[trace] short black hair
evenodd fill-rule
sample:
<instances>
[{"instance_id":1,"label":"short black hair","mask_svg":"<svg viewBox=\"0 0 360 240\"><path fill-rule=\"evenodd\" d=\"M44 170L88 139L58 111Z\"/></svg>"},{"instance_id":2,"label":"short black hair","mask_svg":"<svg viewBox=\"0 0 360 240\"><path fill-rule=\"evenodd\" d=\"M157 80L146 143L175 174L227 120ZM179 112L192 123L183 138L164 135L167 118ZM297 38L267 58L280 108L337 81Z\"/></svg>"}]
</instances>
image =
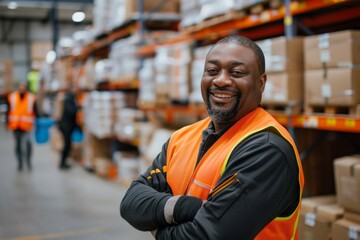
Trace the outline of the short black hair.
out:
<instances>
[{"instance_id":1,"label":"short black hair","mask_svg":"<svg viewBox=\"0 0 360 240\"><path fill-rule=\"evenodd\" d=\"M218 44L230 43L239 45L250 49L254 52L256 59L257 60L259 69L261 74L265 73L265 58L263 52L259 46L253 41L243 36L237 35L231 35L221 39L217 42L216 42L214 46Z\"/></svg>"}]
</instances>

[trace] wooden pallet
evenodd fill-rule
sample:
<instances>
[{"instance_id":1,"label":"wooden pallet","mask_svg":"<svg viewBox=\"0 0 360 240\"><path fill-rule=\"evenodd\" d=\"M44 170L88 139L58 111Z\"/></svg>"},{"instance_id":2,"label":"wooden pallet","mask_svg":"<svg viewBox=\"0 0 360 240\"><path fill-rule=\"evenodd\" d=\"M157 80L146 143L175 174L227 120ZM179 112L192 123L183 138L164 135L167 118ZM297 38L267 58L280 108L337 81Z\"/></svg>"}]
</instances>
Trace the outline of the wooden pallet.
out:
<instances>
[{"instance_id":1,"label":"wooden pallet","mask_svg":"<svg viewBox=\"0 0 360 240\"><path fill-rule=\"evenodd\" d=\"M301 104L290 104L286 103L282 104L278 103L271 104L267 103L261 103L261 106L266 110L271 113L285 114L290 115L300 114L302 112L302 108Z\"/></svg>"},{"instance_id":2,"label":"wooden pallet","mask_svg":"<svg viewBox=\"0 0 360 240\"><path fill-rule=\"evenodd\" d=\"M317 113L330 114L332 115L337 114L342 114L351 116L355 116L360 117L360 104L353 106L306 106L304 110L305 113L308 114L313 114Z\"/></svg>"}]
</instances>

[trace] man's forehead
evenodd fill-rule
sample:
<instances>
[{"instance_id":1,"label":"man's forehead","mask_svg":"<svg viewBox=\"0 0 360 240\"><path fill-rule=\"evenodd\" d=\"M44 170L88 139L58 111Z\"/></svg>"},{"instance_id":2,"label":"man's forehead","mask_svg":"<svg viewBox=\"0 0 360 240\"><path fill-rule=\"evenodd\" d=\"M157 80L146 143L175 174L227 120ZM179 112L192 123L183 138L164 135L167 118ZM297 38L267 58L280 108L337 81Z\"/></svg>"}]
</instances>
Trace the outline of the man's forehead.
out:
<instances>
[{"instance_id":1,"label":"man's forehead","mask_svg":"<svg viewBox=\"0 0 360 240\"><path fill-rule=\"evenodd\" d=\"M253 50L251 48L241 45L233 43L219 43L215 45L214 46L208 53L208 55L210 55L214 53L216 53L218 54L225 51L230 51L235 54L238 53L244 52L248 53L252 52L254 54Z\"/></svg>"},{"instance_id":2,"label":"man's forehead","mask_svg":"<svg viewBox=\"0 0 360 240\"><path fill-rule=\"evenodd\" d=\"M229 61L236 61L236 59L251 58L255 59L255 54L252 49L249 48L244 46L232 43L219 43L221 44L216 44L209 52L206 57L206 61L209 62L222 60L229 59Z\"/></svg>"}]
</instances>

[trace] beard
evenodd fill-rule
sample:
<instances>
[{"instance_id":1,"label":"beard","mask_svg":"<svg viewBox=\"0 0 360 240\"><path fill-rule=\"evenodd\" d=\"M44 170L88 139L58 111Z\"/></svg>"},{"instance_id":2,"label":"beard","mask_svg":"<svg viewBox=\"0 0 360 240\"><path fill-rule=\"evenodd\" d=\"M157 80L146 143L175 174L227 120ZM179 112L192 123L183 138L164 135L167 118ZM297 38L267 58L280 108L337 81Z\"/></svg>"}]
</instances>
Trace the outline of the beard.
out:
<instances>
[{"instance_id":1,"label":"beard","mask_svg":"<svg viewBox=\"0 0 360 240\"><path fill-rule=\"evenodd\" d=\"M240 101L241 95L239 92L236 96L236 98L234 102L231 106L230 109L217 109L213 108L210 99L210 94L208 91L207 96L207 104L206 102L207 107L207 111L212 120L221 123L223 123L231 121L236 115L238 112L238 108L240 104Z\"/></svg>"}]
</instances>

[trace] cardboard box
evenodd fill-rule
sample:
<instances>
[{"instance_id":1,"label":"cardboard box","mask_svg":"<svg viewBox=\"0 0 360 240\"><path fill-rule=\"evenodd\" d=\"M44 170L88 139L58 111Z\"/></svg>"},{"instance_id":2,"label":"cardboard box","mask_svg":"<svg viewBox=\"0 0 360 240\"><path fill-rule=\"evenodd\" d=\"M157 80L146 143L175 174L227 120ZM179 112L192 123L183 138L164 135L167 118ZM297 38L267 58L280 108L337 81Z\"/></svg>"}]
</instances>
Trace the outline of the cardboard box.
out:
<instances>
[{"instance_id":1,"label":"cardboard box","mask_svg":"<svg viewBox=\"0 0 360 240\"><path fill-rule=\"evenodd\" d=\"M333 223L332 230L332 240L359 240L360 238L360 224L355 222L344 219L341 219Z\"/></svg>"},{"instance_id":2,"label":"cardboard box","mask_svg":"<svg viewBox=\"0 0 360 240\"><path fill-rule=\"evenodd\" d=\"M301 212L301 213L305 214L309 212L310 212L314 213L316 210L318 206L323 205L333 204L336 203L336 196L334 195L321 195L323 196L319 196L304 198L302 199Z\"/></svg>"},{"instance_id":3,"label":"cardboard box","mask_svg":"<svg viewBox=\"0 0 360 240\"><path fill-rule=\"evenodd\" d=\"M313 240L328 239L331 235L331 225L334 220L338 219L342 216L343 212L342 208L335 204L336 198L334 195L326 195L322 196L307 198L302 199L302 206L300 214L299 223L299 240Z\"/></svg>"},{"instance_id":4,"label":"cardboard box","mask_svg":"<svg viewBox=\"0 0 360 240\"><path fill-rule=\"evenodd\" d=\"M325 219L329 221L334 221L343 217L344 215L344 208L342 207L336 203L335 204L323 205L318 206L316 213L320 220L321 219Z\"/></svg>"},{"instance_id":5,"label":"cardboard box","mask_svg":"<svg viewBox=\"0 0 360 240\"><path fill-rule=\"evenodd\" d=\"M14 89L14 82L13 75L9 73L4 74L0 73L0 94L4 94L12 92Z\"/></svg>"},{"instance_id":6,"label":"cardboard box","mask_svg":"<svg viewBox=\"0 0 360 240\"><path fill-rule=\"evenodd\" d=\"M111 161L111 157L112 140L111 138L101 139L97 138L95 135L91 134L89 130L85 128L83 129L84 137L84 138L82 150L83 163L84 167L91 169L95 169L95 163L97 158L108 159Z\"/></svg>"},{"instance_id":7,"label":"cardboard box","mask_svg":"<svg viewBox=\"0 0 360 240\"><path fill-rule=\"evenodd\" d=\"M52 42L53 41L33 41L31 44L31 50L30 48L31 55L31 59L34 60L45 60L46 56L49 51L53 49Z\"/></svg>"},{"instance_id":8,"label":"cardboard box","mask_svg":"<svg viewBox=\"0 0 360 240\"><path fill-rule=\"evenodd\" d=\"M112 164L111 160L110 158L100 157L96 157L94 162L95 164L95 171L98 176L106 178L109 176L109 170Z\"/></svg>"},{"instance_id":9,"label":"cardboard box","mask_svg":"<svg viewBox=\"0 0 360 240\"><path fill-rule=\"evenodd\" d=\"M52 150L56 152L60 152L63 148L64 142L63 137L58 127L57 126L53 126L49 129L50 137L50 145Z\"/></svg>"},{"instance_id":10,"label":"cardboard box","mask_svg":"<svg viewBox=\"0 0 360 240\"><path fill-rule=\"evenodd\" d=\"M267 73L273 72L296 71L303 71L303 37L298 37L289 39L285 37L277 37L279 38L267 39L262 41L258 41L257 43L263 51L265 57L266 69Z\"/></svg>"},{"instance_id":11,"label":"cardboard box","mask_svg":"<svg viewBox=\"0 0 360 240\"><path fill-rule=\"evenodd\" d=\"M337 197L338 203L343 206L346 210L351 211L356 213L360 213L360 155L354 155L352 156L347 156L339 158L334 160L335 178Z\"/></svg>"},{"instance_id":12,"label":"cardboard box","mask_svg":"<svg viewBox=\"0 0 360 240\"><path fill-rule=\"evenodd\" d=\"M143 3L143 7L144 13L179 13L179 2L176 0L172 0L164 1L161 4L161 0L144 0ZM138 14L138 1L130 0L125 0L126 2L126 11L127 19L128 19L137 14Z\"/></svg>"},{"instance_id":13,"label":"cardboard box","mask_svg":"<svg viewBox=\"0 0 360 240\"><path fill-rule=\"evenodd\" d=\"M7 60L4 60L0 61L0 94L6 94L11 92L12 91L13 91L14 80L13 75L13 66L11 61Z\"/></svg>"},{"instance_id":14,"label":"cardboard box","mask_svg":"<svg viewBox=\"0 0 360 240\"><path fill-rule=\"evenodd\" d=\"M326 71L322 69L314 70L305 70L305 100L306 104L310 105L319 106L329 105L336 106L354 106L360 103L360 83L358 80L360 77L360 68L335 68L331 69L327 69Z\"/></svg>"},{"instance_id":15,"label":"cardboard box","mask_svg":"<svg viewBox=\"0 0 360 240\"><path fill-rule=\"evenodd\" d=\"M360 31L345 30L347 31L343 31L312 36L307 37L304 39L305 61L305 69L316 69L323 68L325 64L327 68L344 67L352 67L360 64L360 54L358 54L360 51Z\"/></svg>"},{"instance_id":16,"label":"cardboard box","mask_svg":"<svg viewBox=\"0 0 360 240\"><path fill-rule=\"evenodd\" d=\"M262 103L269 104L276 104L278 103L287 105L291 103L297 104L302 102L303 96L303 71L295 71L293 72L281 72L275 73L275 72L267 74L267 80L264 92L262 98Z\"/></svg>"},{"instance_id":17,"label":"cardboard box","mask_svg":"<svg viewBox=\"0 0 360 240\"><path fill-rule=\"evenodd\" d=\"M353 212L345 211L344 216L345 219L359 223L360 223L360 214L355 213Z\"/></svg>"}]
</instances>

